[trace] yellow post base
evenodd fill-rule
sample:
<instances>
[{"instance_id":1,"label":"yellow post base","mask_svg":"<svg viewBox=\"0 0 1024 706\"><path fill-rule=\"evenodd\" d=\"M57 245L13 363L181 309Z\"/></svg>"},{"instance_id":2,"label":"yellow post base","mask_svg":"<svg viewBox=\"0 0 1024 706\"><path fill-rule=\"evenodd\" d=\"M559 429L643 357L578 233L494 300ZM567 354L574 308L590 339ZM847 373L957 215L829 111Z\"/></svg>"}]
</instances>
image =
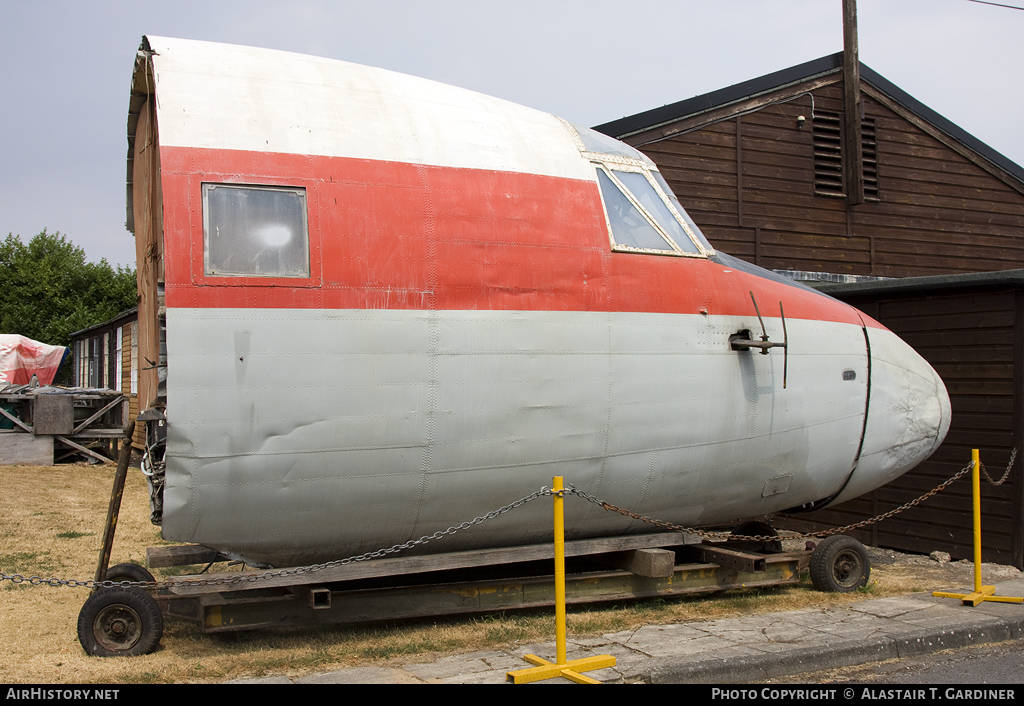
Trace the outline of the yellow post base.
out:
<instances>
[{"instance_id":1,"label":"yellow post base","mask_svg":"<svg viewBox=\"0 0 1024 706\"><path fill-rule=\"evenodd\" d=\"M958 598L962 600L962 605L970 605L975 607L985 601L989 601L1009 603L1020 603L1024 602L1024 598L1020 597L1005 597L993 595L995 590L995 586L981 586L979 590L969 594L961 594L949 592L933 592L933 596L937 597L952 598Z\"/></svg>"},{"instance_id":2,"label":"yellow post base","mask_svg":"<svg viewBox=\"0 0 1024 706\"><path fill-rule=\"evenodd\" d=\"M599 681L587 676L581 672L616 666L616 658L607 654L568 661L563 664L556 664L535 655L526 654L524 660L537 666L519 670L507 672L506 680L517 684L528 683L561 677L566 678L576 683L591 684L599 684Z\"/></svg>"},{"instance_id":3,"label":"yellow post base","mask_svg":"<svg viewBox=\"0 0 1024 706\"><path fill-rule=\"evenodd\" d=\"M1024 598L1016 597L1000 597L994 596L995 586L982 586L981 512L980 507L980 453L978 449L972 449L972 485L973 507L974 561L974 591L969 594L960 594L948 592L932 592L934 597L957 598L962 599L962 605L970 605L975 607L985 601L1024 604Z\"/></svg>"},{"instance_id":4,"label":"yellow post base","mask_svg":"<svg viewBox=\"0 0 1024 706\"><path fill-rule=\"evenodd\" d=\"M610 667L616 665L616 659L608 654L569 661L566 656L566 599L565 576L564 535L564 492L563 477L557 475L553 480L552 490L554 505L554 555L556 606L556 662L552 662L531 654L524 655L524 659L535 667L506 672L506 680L517 684L535 682L559 677L563 677L577 683L596 684L600 682L581 673L587 671Z\"/></svg>"}]
</instances>

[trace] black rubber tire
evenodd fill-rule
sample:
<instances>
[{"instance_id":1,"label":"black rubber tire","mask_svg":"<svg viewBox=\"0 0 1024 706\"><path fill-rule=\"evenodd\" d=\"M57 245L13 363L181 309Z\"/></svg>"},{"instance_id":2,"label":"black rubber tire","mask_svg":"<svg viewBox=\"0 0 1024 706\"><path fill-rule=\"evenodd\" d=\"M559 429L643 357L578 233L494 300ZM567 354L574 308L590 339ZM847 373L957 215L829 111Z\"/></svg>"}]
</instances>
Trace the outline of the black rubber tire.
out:
<instances>
[{"instance_id":1,"label":"black rubber tire","mask_svg":"<svg viewBox=\"0 0 1024 706\"><path fill-rule=\"evenodd\" d=\"M80 643L88 654L101 657L142 655L152 652L160 642L163 630L163 616L155 600L146 592L137 588L116 587L98 590L89 597L83 606L78 617L77 630Z\"/></svg>"},{"instance_id":2,"label":"black rubber tire","mask_svg":"<svg viewBox=\"0 0 1024 706\"><path fill-rule=\"evenodd\" d=\"M854 538L843 535L833 535L821 541L812 552L809 567L811 580L816 589L825 592L849 593L867 585L870 575L870 560L864 546Z\"/></svg>"},{"instance_id":3,"label":"black rubber tire","mask_svg":"<svg viewBox=\"0 0 1024 706\"><path fill-rule=\"evenodd\" d=\"M778 537L778 532L768 524L764 522L751 520L742 523L732 530L732 536L767 536ZM781 540L770 541L752 542L746 543L749 551L753 551L761 553L780 553L782 550L782 544Z\"/></svg>"},{"instance_id":4,"label":"black rubber tire","mask_svg":"<svg viewBox=\"0 0 1024 706\"><path fill-rule=\"evenodd\" d=\"M109 568L106 572L105 576L105 580L117 582L125 581L134 582L151 582L156 581L154 577L146 568L134 563L122 563Z\"/></svg>"}]
</instances>

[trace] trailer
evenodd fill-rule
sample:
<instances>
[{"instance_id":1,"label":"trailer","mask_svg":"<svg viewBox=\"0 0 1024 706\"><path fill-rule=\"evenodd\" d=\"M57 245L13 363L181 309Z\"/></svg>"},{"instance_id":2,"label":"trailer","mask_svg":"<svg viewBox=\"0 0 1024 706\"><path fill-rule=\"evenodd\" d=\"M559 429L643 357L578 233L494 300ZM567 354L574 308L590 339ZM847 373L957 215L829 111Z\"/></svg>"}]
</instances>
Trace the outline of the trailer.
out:
<instances>
[{"instance_id":1,"label":"trailer","mask_svg":"<svg viewBox=\"0 0 1024 706\"><path fill-rule=\"evenodd\" d=\"M205 634L257 629L376 622L551 607L555 604L554 547L546 544L382 558L363 561L271 570L193 574L158 583L144 567L123 563L108 570L105 578L116 585L96 590L83 607L78 622L79 640L88 653L99 656L145 654L154 649L161 639L164 617L195 623ZM816 589L849 592L867 584L871 565L863 545L841 534L799 551L783 551L780 541L749 540L710 542L688 533L662 532L650 534L565 542L567 605L584 605L708 594L733 589L798 584L803 570L809 570ZM199 546L150 547L146 555L150 568L220 562L229 558L212 549Z\"/></svg>"}]
</instances>

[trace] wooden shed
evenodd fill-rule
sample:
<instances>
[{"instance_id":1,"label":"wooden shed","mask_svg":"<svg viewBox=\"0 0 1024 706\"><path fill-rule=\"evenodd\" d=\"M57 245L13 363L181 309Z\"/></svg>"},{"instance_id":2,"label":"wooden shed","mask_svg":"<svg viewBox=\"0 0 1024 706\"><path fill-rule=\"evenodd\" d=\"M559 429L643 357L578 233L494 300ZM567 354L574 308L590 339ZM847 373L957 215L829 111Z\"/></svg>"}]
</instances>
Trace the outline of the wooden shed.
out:
<instances>
[{"instance_id":1,"label":"wooden shed","mask_svg":"<svg viewBox=\"0 0 1024 706\"><path fill-rule=\"evenodd\" d=\"M843 275L902 277L1024 268L1024 169L930 109L861 63L861 150L849 148L850 139L842 124L845 110L842 52L727 88L601 125L595 129L634 145L654 160L686 209L717 248L769 269L822 272ZM860 159L864 184L862 198L849 189L847 170L852 152Z\"/></svg>"},{"instance_id":2,"label":"wooden shed","mask_svg":"<svg viewBox=\"0 0 1024 706\"><path fill-rule=\"evenodd\" d=\"M87 388L104 388L121 392L128 397L128 411L130 419L135 419L139 414L138 394L139 366L138 343L138 308L132 308L107 321L71 334L71 346L73 359L72 386ZM141 432L137 431L134 445L140 449L143 444Z\"/></svg>"},{"instance_id":3,"label":"wooden shed","mask_svg":"<svg viewBox=\"0 0 1024 706\"><path fill-rule=\"evenodd\" d=\"M847 95L842 52L737 85L598 126L598 130L636 146L655 161L678 197L715 247L766 268L808 279L859 284L822 285L829 293L858 306L907 340L936 368L948 386L954 417L946 442L928 461L888 486L832 509L787 517L781 525L807 530L846 525L892 509L936 486L969 463L971 447L982 448L982 462L998 480L1014 447L1024 453L1024 271L1024 185L1024 170L860 63L858 137L845 120ZM918 507L854 534L870 544L920 552L945 551L960 559L972 556L970 482L965 479ZM1019 460L1003 486L983 486L984 558L1024 567L1024 484Z\"/></svg>"}]
</instances>

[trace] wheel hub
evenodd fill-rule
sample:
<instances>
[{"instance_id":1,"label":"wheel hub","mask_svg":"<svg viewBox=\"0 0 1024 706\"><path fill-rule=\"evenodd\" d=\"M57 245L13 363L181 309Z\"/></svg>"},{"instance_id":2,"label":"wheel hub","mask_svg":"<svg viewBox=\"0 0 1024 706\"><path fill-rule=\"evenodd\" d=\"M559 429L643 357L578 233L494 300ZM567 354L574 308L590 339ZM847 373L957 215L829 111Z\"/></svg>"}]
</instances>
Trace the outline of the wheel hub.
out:
<instances>
[{"instance_id":1,"label":"wheel hub","mask_svg":"<svg viewBox=\"0 0 1024 706\"><path fill-rule=\"evenodd\" d=\"M98 642L105 648L112 651L124 651L130 649L139 639L141 635L141 620L138 614L128 606L117 604L106 607L98 613L94 623L94 634Z\"/></svg>"},{"instance_id":2,"label":"wheel hub","mask_svg":"<svg viewBox=\"0 0 1024 706\"><path fill-rule=\"evenodd\" d=\"M862 574L860 559L855 552L848 551L840 554L836 559L834 565L833 574L837 582L843 586L850 586L858 582Z\"/></svg>"}]
</instances>

